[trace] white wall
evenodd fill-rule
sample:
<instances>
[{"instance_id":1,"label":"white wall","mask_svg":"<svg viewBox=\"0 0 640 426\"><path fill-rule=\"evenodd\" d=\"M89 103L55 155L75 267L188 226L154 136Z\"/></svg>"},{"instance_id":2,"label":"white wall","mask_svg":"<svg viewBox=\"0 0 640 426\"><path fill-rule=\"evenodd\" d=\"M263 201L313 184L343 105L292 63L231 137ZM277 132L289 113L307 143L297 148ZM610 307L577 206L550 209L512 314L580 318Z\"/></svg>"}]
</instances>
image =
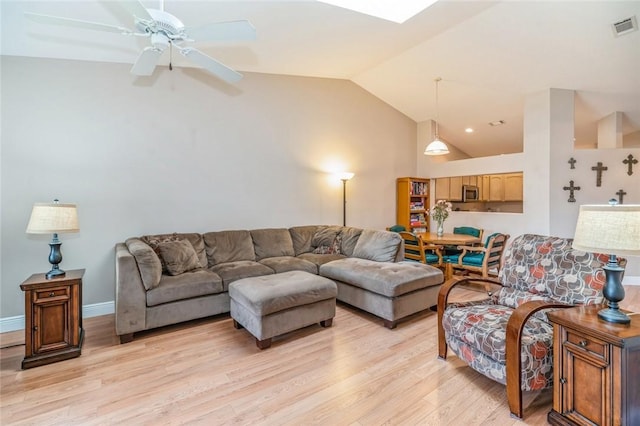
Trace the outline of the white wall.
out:
<instances>
[{"instance_id":1,"label":"white wall","mask_svg":"<svg viewBox=\"0 0 640 426\"><path fill-rule=\"evenodd\" d=\"M506 213L453 212L445 223L445 231L461 225L475 226L485 229L485 236L495 232L509 233L513 237L526 233L535 233L565 237L573 237L580 204L606 204L610 198L617 198L616 193L620 188L628 192L624 199L624 204L640 204L640 167L635 167L633 175L627 175L627 166L621 162L630 154L640 159L640 149L632 148L597 150L575 150L573 142L574 92L570 90L551 89L529 95L525 101L523 153L443 162L441 157L417 156L417 176L430 178L520 171L524 171L524 201L522 214ZM640 282L640 257L629 257L624 282ZM422 151L427 142L421 134L428 133L428 123L419 123L416 153ZM598 161L609 168L603 174L601 187L596 187L596 174L591 169ZM568 203L569 193L562 188L569 185L571 179L581 190L575 192L576 203ZM572 157L577 160L576 169L571 169L568 160Z\"/></svg>"},{"instance_id":2,"label":"white wall","mask_svg":"<svg viewBox=\"0 0 640 426\"><path fill-rule=\"evenodd\" d=\"M48 236L26 235L25 230L33 202L45 202L55 198L78 205L81 232L62 235L63 269L86 268L83 299L84 305L110 301L114 298L114 243L146 233L285 227L304 224L337 224L342 222L342 186L327 172L348 170L356 173L348 185L347 225L382 228L395 223L395 178L415 174L416 123L349 81L254 74L249 74L236 86L228 86L198 70L161 69L151 78L137 80L128 73L129 65L8 57L2 57L1 264L1 318L22 315L24 303L19 284L32 273L48 271Z\"/></svg>"}]
</instances>

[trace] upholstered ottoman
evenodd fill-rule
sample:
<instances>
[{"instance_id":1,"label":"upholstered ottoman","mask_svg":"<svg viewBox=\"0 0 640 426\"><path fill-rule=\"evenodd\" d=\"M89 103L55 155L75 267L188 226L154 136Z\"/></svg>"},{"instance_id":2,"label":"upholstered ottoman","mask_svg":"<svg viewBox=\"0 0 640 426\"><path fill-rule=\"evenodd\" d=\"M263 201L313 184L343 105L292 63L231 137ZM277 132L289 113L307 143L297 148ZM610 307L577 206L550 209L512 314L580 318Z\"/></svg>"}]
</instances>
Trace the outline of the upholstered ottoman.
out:
<instances>
[{"instance_id":1,"label":"upholstered ottoman","mask_svg":"<svg viewBox=\"0 0 640 426\"><path fill-rule=\"evenodd\" d=\"M326 278L303 271L292 271L276 274L240 279L229 284L230 312L236 328L245 328L255 337L258 348L263 349L270 347L273 337L317 323L324 327L330 327L335 316L337 287L334 282Z\"/></svg>"}]
</instances>

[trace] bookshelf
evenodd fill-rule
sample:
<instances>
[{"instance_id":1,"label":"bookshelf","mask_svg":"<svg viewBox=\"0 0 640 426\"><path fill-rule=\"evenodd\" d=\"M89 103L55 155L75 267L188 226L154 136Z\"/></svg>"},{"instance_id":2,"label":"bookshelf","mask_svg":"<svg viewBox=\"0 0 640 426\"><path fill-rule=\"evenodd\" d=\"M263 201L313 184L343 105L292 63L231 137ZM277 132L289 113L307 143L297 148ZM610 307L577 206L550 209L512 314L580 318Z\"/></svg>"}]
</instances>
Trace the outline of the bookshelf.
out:
<instances>
[{"instance_id":1,"label":"bookshelf","mask_svg":"<svg viewBox=\"0 0 640 426\"><path fill-rule=\"evenodd\" d=\"M429 179L409 177L397 178L397 213L396 220L397 224L405 227L408 231L415 232L429 232L429 223L428 210L430 206L429 191L429 187L430 183Z\"/></svg>"}]
</instances>

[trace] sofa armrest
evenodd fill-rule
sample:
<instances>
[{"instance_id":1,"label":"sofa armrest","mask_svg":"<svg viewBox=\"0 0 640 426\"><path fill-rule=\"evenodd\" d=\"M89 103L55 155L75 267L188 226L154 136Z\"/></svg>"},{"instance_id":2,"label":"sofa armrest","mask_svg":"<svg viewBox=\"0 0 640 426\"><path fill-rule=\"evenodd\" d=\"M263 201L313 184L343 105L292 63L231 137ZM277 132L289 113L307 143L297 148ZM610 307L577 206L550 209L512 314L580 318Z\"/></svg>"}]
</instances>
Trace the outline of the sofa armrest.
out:
<instances>
[{"instance_id":1,"label":"sofa armrest","mask_svg":"<svg viewBox=\"0 0 640 426\"><path fill-rule=\"evenodd\" d=\"M117 243L115 247L115 275L116 279L115 292L115 322L116 334L120 336L135 333L133 332L144 330L146 326L146 293L136 261L124 243Z\"/></svg>"}]
</instances>

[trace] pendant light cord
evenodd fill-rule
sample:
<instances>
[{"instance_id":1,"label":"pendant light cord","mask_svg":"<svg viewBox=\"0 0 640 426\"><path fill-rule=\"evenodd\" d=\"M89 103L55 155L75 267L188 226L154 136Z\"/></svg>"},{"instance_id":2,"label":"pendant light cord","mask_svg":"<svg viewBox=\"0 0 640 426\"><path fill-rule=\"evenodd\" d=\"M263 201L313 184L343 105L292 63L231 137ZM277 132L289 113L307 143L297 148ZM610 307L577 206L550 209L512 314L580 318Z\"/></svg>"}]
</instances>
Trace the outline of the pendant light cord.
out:
<instances>
[{"instance_id":1,"label":"pendant light cord","mask_svg":"<svg viewBox=\"0 0 640 426\"><path fill-rule=\"evenodd\" d=\"M439 134L438 129L439 123L438 125L439 119L439 89L438 91L439 82L441 81L441 77L438 77L434 80L436 84L436 119L435 134L435 138L439 140Z\"/></svg>"}]
</instances>

